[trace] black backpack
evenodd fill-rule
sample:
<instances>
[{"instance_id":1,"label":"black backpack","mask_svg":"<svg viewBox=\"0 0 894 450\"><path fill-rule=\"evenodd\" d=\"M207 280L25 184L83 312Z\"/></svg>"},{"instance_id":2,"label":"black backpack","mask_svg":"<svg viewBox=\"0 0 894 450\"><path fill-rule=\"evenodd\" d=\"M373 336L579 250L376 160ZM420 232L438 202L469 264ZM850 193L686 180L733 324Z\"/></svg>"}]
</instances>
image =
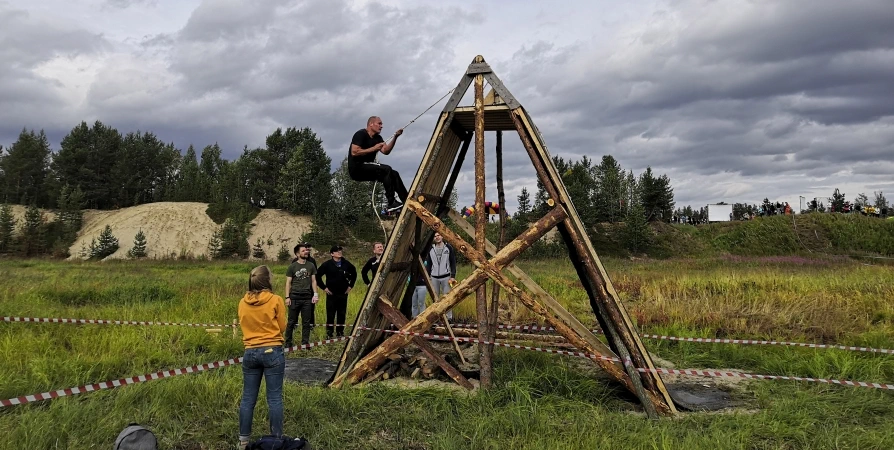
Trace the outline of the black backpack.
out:
<instances>
[{"instance_id":1,"label":"black backpack","mask_svg":"<svg viewBox=\"0 0 894 450\"><path fill-rule=\"evenodd\" d=\"M114 444L113 450L157 450L157 440L154 434L146 428L135 423L131 423L123 430L119 434Z\"/></svg>"},{"instance_id":2,"label":"black backpack","mask_svg":"<svg viewBox=\"0 0 894 450\"><path fill-rule=\"evenodd\" d=\"M302 437L295 438L285 435L279 437L271 435L266 435L251 443L247 446L246 450L312 450L306 439Z\"/></svg>"}]
</instances>

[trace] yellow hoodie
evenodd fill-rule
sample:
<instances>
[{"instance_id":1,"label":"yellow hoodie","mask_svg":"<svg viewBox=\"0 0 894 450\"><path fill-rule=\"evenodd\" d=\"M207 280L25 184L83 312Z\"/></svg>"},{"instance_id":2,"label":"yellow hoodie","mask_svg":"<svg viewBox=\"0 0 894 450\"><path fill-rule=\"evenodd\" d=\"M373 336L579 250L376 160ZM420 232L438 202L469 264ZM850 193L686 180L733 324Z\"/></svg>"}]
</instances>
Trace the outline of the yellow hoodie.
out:
<instances>
[{"instance_id":1,"label":"yellow hoodie","mask_svg":"<svg viewBox=\"0 0 894 450\"><path fill-rule=\"evenodd\" d=\"M281 345L284 343L283 332L286 327L286 309L283 298L267 290L256 293L247 292L238 305L238 316L243 335L244 348L252 348Z\"/></svg>"}]
</instances>

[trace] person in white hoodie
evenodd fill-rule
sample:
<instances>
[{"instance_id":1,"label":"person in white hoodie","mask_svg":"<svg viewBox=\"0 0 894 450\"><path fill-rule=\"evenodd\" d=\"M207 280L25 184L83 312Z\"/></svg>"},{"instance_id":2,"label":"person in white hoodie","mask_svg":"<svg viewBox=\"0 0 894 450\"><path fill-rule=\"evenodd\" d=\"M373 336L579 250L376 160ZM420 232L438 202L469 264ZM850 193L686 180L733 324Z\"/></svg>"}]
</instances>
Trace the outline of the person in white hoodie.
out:
<instances>
[{"instance_id":1,"label":"person in white hoodie","mask_svg":"<svg viewBox=\"0 0 894 450\"><path fill-rule=\"evenodd\" d=\"M253 413L263 377L266 384L266 396L268 407L270 434L280 437L283 433L283 408L282 393L285 364L283 329L285 329L287 312L283 298L272 292L271 272L267 266L263 265L253 269L250 274L248 290L238 304L238 317L243 336L245 351L242 364L243 376L243 392L239 410L239 448L244 448L249 444L253 418Z\"/></svg>"}]
</instances>

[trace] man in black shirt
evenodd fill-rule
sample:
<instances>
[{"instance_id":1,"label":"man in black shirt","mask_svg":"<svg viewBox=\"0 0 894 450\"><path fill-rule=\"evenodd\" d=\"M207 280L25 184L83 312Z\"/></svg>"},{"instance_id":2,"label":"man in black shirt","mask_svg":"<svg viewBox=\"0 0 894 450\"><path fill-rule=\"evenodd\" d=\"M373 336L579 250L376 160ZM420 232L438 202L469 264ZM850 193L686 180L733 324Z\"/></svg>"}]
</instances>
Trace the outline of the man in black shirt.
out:
<instances>
[{"instance_id":1,"label":"man in black shirt","mask_svg":"<svg viewBox=\"0 0 894 450\"><path fill-rule=\"evenodd\" d=\"M343 258L343 247L335 245L330 249L331 259L322 263L316 275L317 285L326 292L326 311L327 315L326 326L327 339L332 339L334 329L337 336L342 337L344 333L344 326L349 293L352 289L356 280L356 268L347 259ZM337 323L337 327L332 326Z\"/></svg>"},{"instance_id":2,"label":"man in black shirt","mask_svg":"<svg viewBox=\"0 0 894 450\"><path fill-rule=\"evenodd\" d=\"M318 301L316 276L317 272L316 266L308 261L309 248L304 244L298 244L295 249L297 259L288 268L286 274L285 304L289 307L287 327L285 334L285 347L291 347L294 328L298 324L299 315L302 319L302 333L301 342L303 346L308 344L313 322L314 306Z\"/></svg>"},{"instance_id":3,"label":"man in black shirt","mask_svg":"<svg viewBox=\"0 0 894 450\"><path fill-rule=\"evenodd\" d=\"M353 136L348 155L348 170L352 179L356 181L377 181L382 183L388 202L388 211L395 211L400 208L408 195L407 190L398 172L394 170L389 166L375 162L376 154L380 152L386 155L390 154L398 138L402 134L403 129L397 130L392 141L386 144L380 133L382 129L382 121L378 116L373 116L368 119L366 128L357 131Z\"/></svg>"},{"instance_id":4,"label":"man in black shirt","mask_svg":"<svg viewBox=\"0 0 894 450\"><path fill-rule=\"evenodd\" d=\"M384 251L384 245L380 242L375 242L373 245L373 251L374 255L366 262L361 271L361 273L363 280L366 285L370 285L377 272L382 255Z\"/></svg>"}]
</instances>

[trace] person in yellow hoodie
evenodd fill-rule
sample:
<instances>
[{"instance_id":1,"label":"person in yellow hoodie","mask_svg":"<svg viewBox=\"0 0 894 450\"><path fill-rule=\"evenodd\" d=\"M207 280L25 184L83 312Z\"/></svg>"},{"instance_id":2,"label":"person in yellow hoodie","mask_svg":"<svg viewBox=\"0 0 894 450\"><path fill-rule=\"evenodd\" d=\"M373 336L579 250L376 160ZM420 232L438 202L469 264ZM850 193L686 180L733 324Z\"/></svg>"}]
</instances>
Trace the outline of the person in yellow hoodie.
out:
<instances>
[{"instance_id":1,"label":"person in yellow hoodie","mask_svg":"<svg viewBox=\"0 0 894 450\"><path fill-rule=\"evenodd\" d=\"M243 392L239 412L239 432L240 448L244 448L249 444L254 412L262 378L266 380L266 396L269 412L270 434L278 436L283 435L283 409L282 392L285 364L283 331L286 325L286 309L283 298L272 292L271 272L265 264L252 269L250 275L248 290L238 304L238 317L242 332L245 351L242 364L243 374Z\"/></svg>"}]
</instances>

